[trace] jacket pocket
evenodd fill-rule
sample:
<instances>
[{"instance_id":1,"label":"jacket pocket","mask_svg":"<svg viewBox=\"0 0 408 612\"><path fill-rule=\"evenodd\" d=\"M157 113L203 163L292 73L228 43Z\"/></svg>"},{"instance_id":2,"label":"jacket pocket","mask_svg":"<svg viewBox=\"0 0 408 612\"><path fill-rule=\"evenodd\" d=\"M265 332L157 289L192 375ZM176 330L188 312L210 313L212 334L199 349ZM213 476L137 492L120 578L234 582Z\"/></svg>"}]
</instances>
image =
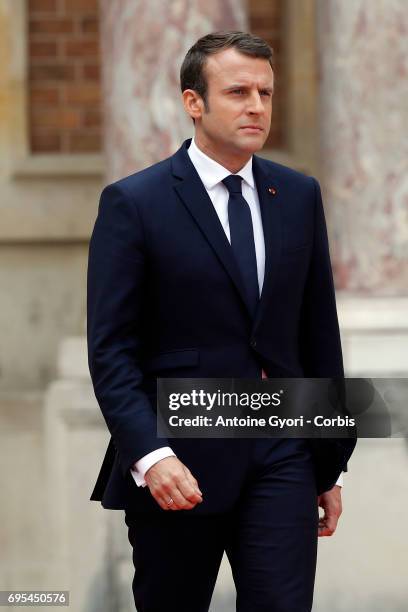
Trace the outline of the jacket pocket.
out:
<instances>
[{"instance_id":1,"label":"jacket pocket","mask_svg":"<svg viewBox=\"0 0 408 612\"><path fill-rule=\"evenodd\" d=\"M159 353L146 360L145 369L146 372L174 369L184 367L194 367L199 365L199 351L196 349L181 349L167 352Z\"/></svg>"},{"instance_id":2,"label":"jacket pocket","mask_svg":"<svg viewBox=\"0 0 408 612\"><path fill-rule=\"evenodd\" d=\"M310 248L311 244L311 242L309 242L304 244L298 245L289 245L283 246L282 251L283 254L288 254L300 252L304 251L309 248Z\"/></svg>"}]
</instances>

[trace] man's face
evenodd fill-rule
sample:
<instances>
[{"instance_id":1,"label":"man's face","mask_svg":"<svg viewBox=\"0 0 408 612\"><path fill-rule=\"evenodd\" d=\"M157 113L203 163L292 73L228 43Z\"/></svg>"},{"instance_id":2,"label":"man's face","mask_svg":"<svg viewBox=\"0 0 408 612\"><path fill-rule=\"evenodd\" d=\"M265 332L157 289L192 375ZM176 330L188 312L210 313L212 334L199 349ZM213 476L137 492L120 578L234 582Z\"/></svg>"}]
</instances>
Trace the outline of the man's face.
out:
<instances>
[{"instance_id":1,"label":"man's face","mask_svg":"<svg viewBox=\"0 0 408 612\"><path fill-rule=\"evenodd\" d=\"M196 118L196 133L207 149L217 153L240 157L248 157L263 147L269 133L272 113L273 72L268 60L244 55L233 48L231 48L208 57L204 68L207 81L207 111L202 103L201 117Z\"/></svg>"}]
</instances>

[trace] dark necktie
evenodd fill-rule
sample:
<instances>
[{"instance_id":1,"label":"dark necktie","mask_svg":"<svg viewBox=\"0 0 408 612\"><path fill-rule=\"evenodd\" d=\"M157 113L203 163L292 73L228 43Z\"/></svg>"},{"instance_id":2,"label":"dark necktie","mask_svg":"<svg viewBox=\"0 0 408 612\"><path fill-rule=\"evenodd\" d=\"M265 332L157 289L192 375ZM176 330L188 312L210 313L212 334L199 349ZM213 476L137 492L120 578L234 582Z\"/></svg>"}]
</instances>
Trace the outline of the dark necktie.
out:
<instances>
[{"instance_id":1,"label":"dark necktie","mask_svg":"<svg viewBox=\"0 0 408 612\"><path fill-rule=\"evenodd\" d=\"M242 177L238 175L230 175L222 181L228 190L229 194L228 207L228 213L230 232L231 246L240 272L253 316L255 313L259 298L259 290L255 246L252 221L249 205L242 195L241 182L242 184Z\"/></svg>"}]
</instances>

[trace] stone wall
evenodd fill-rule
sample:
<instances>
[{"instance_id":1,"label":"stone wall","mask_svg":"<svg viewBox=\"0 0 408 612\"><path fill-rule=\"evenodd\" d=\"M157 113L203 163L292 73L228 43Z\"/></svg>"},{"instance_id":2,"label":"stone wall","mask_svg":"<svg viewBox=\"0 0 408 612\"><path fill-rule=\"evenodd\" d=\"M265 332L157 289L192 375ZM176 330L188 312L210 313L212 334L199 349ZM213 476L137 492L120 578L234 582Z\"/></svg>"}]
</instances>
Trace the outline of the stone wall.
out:
<instances>
[{"instance_id":1,"label":"stone wall","mask_svg":"<svg viewBox=\"0 0 408 612\"><path fill-rule=\"evenodd\" d=\"M53 123L60 111L55 107L51 109L40 101L40 93L47 95L46 81L53 87L57 84L48 80L34 86L33 67L44 69L45 63L38 56L41 47L47 38L51 44L56 36L44 32L47 23L57 23L42 17L55 3L50 1L0 0L0 88L0 278L2 285L2 306L0 310L0 391L11 390L43 389L56 373L55 365L58 345L64 336L83 333L85 326L85 285L87 245L96 213L102 182L102 159L99 153L48 152L43 153L31 151L30 117L37 121L39 114ZM82 23L78 2L67 2L70 7L76 8L78 23ZM33 62L28 61L30 48L33 53ZM32 13L30 33L28 26L30 21L29 9ZM76 57L77 66L81 67L81 59ZM58 94L62 95L62 84Z\"/></svg>"}]
</instances>

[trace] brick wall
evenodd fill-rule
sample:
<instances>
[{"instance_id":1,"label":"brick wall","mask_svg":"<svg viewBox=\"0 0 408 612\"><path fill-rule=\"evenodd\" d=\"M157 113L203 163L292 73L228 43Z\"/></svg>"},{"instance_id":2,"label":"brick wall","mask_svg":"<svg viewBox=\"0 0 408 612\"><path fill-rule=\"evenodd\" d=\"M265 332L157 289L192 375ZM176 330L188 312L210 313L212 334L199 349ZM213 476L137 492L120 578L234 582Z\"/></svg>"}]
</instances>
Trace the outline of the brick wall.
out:
<instances>
[{"instance_id":1,"label":"brick wall","mask_svg":"<svg viewBox=\"0 0 408 612\"><path fill-rule=\"evenodd\" d=\"M274 63L275 90L273 98L273 113L271 131L267 143L270 147L277 148L283 148L285 144L285 94L284 71L284 60L282 39L284 32L283 25L283 0L247 0L247 4L249 15L249 26L251 32L265 39L273 49L274 53L273 65Z\"/></svg>"},{"instance_id":2,"label":"brick wall","mask_svg":"<svg viewBox=\"0 0 408 612\"><path fill-rule=\"evenodd\" d=\"M99 151L101 131L98 0L29 0L28 48L29 66L29 118L31 151L36 152L49 152L72 153Z\"/></svg>"}]
</instances>

